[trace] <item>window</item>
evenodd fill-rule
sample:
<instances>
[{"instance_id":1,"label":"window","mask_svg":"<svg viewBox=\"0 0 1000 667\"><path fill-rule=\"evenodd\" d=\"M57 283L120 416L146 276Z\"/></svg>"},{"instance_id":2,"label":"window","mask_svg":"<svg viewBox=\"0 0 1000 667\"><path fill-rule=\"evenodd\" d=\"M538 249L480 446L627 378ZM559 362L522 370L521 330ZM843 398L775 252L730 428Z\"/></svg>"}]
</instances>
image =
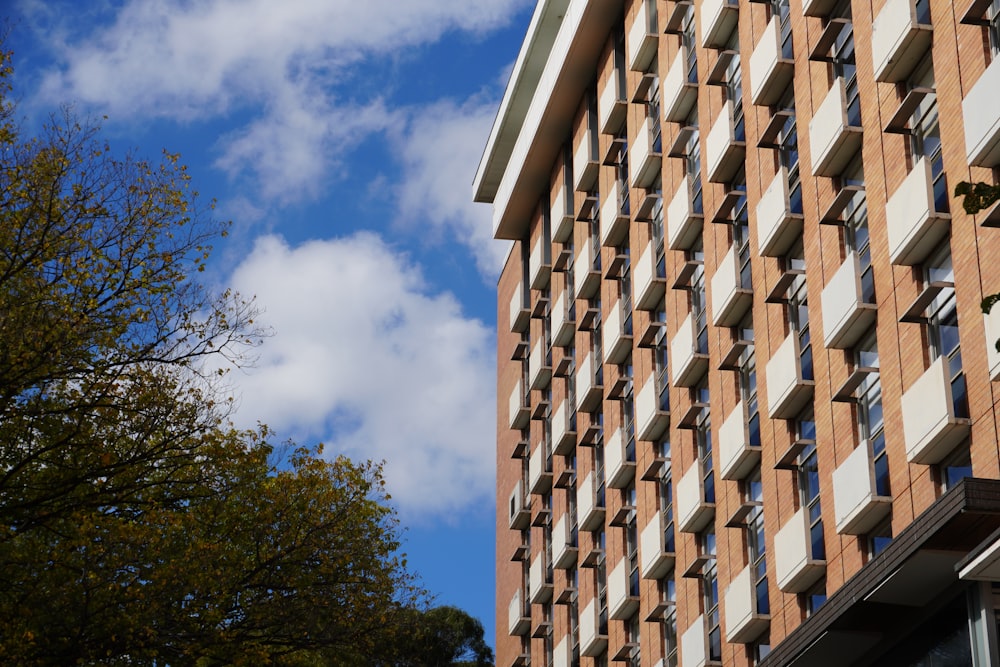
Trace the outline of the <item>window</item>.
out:
<instances>
[{"instance_id":1,"label":"window","mask_svg":"<svg viewBox=\"0 0 1000 667\"><path fill-rule=\"evenodd\" d=\"M620 377L627 380L621 399L622 418L623 422L622 433L624 439L625 455L624 461L634 463L636 458L635 418L633 370L631 355L627 359L619 368Z\"/></svg>"},{"instance_id":2,"label":"window","mask_svg":"<svg viewBox=\"0 0 1000 667\"><path fill-rule=\"evenodd\" d=\"M857 389L856 411L860 438L870 448L874 469L876 493L880 496L891 496L888 459L886 451L880 378L877 370L879 366L877 343L873 332L866 337L854 351L855 368L863 368L874 369L864 376Z\"/></svg>"},{"instance_id":3,"label":"window","mask_svg":"<svg viewBox=\"0 0 1000 667\"><path fill-rule=\"evenodd\" d=\"M810 414L808 418L802 419L797 422L798 437L802 440L810 440L799 456L798 467L798 487L800 506L806 509L809 523L810 547L810 557L815 560L826 560L825 545L822 515L817 452L815 442L815 425Z\"/></svg>"},{"instance_id":4,"label":"window","mask_svg":"<svg viewBox=\"0 0 1000 667\"><path fill-rule=\"evenodd\" d=\"M628 647L628 652L625 663L629 667L639 667L640 663L640 624L638 614L634 614L630 619L625 622L626 639L626 643Z\"/></svg>"},{"instance_id":5,"label":"window","mask_svg":"<svg viewBox=\"0 0 1000 667\"><path fill-rule=\"evenodd\" d=\"M837 17L848 21L840 28L831 50L831 75L843 80L844 85L848 126L861 127L860 104L858 86L856 77L855 48L851 18L851 7L849 2L841 2L833 13Z\"/></svg>"},{"instance_id":6,"label":"window","mask_svg":"<svg viewBox=\"0 0 1000 667\"><path fill-rule=\"evenodd\" d=\"M703 480L703 499L705 503L714 503L716 499L714 478L712 438L710 413L707 408L702 408L697 419L695 430L697 453ZM698 400L707 403L708 388L703 379L703 384L697 388L699 395Z\"/></svg>"},{"instance_id":7,"label":"window","mask_svg":"<svg viewBox=\"0 0 1000 667\"><path fill-rule=\"evenodd\" d=\"M739 370L739 377L741 397L746 408L748 435L748 445L761 447L760 419L757 390L757 383L755 353L755 347L749 344L741 355L741 362Z\"/></svg>"},{"instance_id":8,"label":"window","mask_svg":"<svg viewBox=\"0 0 1000 667\"><path fill-rule=\"evenodd\" d=\"M733 135L735 142L745 141L745 122L743 106L742 81L740 57L731 57L728 61L725 73L725 99L733 104ZM726 48L739 53L739 45L738 32L734 32L733 36Z\"/></svg>"},{"instance_id":9,"label":"window","mask_svg":"<svg viewBox=\"0 0 1000 667\"><path fill-rule=\"evenodd\" d=\"M947 359L954 413L956 417L969 417L966 384L963 371L954 285L954 274L950 250L947 246L925 265L924 272L925 284L929 287L937 284L940 289L928 307L926 317L931 359L935 360L941 356Z\"/></svg>"},{"instance_id":10,"label":"window","mask_svg":"<svg viewBox=\"0 0 1000 667\"><path fill-rule=\"evenodd\" d=\"M645 106L646 115L651 133L649 145L652 153L662 153L662 128L660 120L660 102L661 100L658 75L653 74L653 81L648 91ZM656 60L653 59L653 64L655 68Z\"/></svg>"},{"instance_id":11,"label":"window","mask_svg":"<svg viewBox=\"0 0 1000 667\"><path fill-rule=\"evenodd\" d=\"M1000 0L992 0L989 8L987 12L988 28L988 36L991 54L995 60L1000 54Z\"/></svg>"},{"instance_id":12,"label":"window","mask_svg":"<svg viewBox=\"0 0 1000 667\"><path fill-rule=\"evenodd\" d=\"M779 165L786 169L789 198L789 212L802 215L803 209L799 162L799 155L797 141L797 128L793 93L789 91L778 106L788 113L787 117L778 135L777 141Z\"/></svg>"},{"instance_id":13,"label":"window","mask_svg":"<svg viewBox=\"0 0 1000 667\"><path fill-rule=\"evenodd\" d=\"M755 591L756 614L765 615L769 614L769 602L766 561L766 542L763 511L762 486L760 470L758 466L742 484L743 496L744 503L752 508L746 519L748 554Z\"/></svg>"},{"instance_id":14,"label":"window","mask_svg":"<svg viewBox=\"0 0 1000 667\"><path fill-rule=\"evenodd\" d=\"M674 517L672 501L672 470L669 460L669 452L662 468L659 483L659 504L664 536L664 551L668 553L676 553ZM666 447L669 448L669 442Z\"/></svg>"},{"instance_id":15,"label":"window","mask_svg":"<svg viewBox=\"0 0 1000 667\"><path fill-rule=\"evenodd\" d=\"M660 410L668 412L670 408L669 391L668 360L668 347L666 343L666 315L665 310L659 309L652 314L653 321L661 323L654 339L654 366L655 380L658 397L658 406Z\"/></svg>"},{"instance_id":16,"label":"window","mask_svg":"<svg viewBox=\"0 0 1000 667\"><path fill-rule=\"evenodd\" d=\"M708 558L703 570L701 578L702 594L702 611L704 615L708 636L708 661L721 661L721 632L719 602L719 595L715 555L716 551L716 543L714 529L709 528L699 536L699 544L701 555Z\"/></svg>"},{"instance_id":17,"label":"window","mask_svg":"<svg viewBox=\"0 0 1000 667\"><path fill-rule=\"evenodd\" d=\"M589 222L589 239L591 247L592 265L592 270L600 272L602 268L601 259L601 252L602 248L601 241L601 233L599 216L595 213L593 213ZM587 195L596 198L600 195L595 191Z\"/></svg>"},{"instance_id":18,"label":"window","mask_svg":"<svg viewBox=\"0 0 1000 667\"><path fill-rule=\"evenodd\" d=\"M892 542L892 536L891 523L890 519L886 519L875 527L867 536L867 554L869 558L873 558L883 551Z\"/></svg>"},{"instance_id":19,"label":"window","mask_svg":"<svg viewBox=\"0 0 1000 667\"><path fill-rule=\"evenodd\" d=\"M551 667L554 663L553 624L553 612L551 603L547 603L543 605L543 621L546 625L546 630L543 637L544 651L544 663L546 667Z\"/></svg>"},{"instance_id":20,"label":"window","mask_svg":"<svg viewBox=\"0 0 1000 667\"><path fill-rule=\"evenodd\" d=\"M593 386L598 387L603 386L603 338L601 330L601 316L602 308L599 294L593 298L588 300L588 310L594 311L596 315L590 334L591 342L591 360L593 376Z\"/></svg>"},{"instance_id":21,"label":"window","mask_svg":"<svg viewBox=\"0 0 1000 667\"><path fill-rule=\"evenodd\" d=\"M616 141L619 142L619 148L613 163L615 170L615 176L618 188L618 207L622 216L630 216L630 191L627 134L624 127L620 134L616 137Z\"/></svg>"},{"instance_id":22,"label":"window","mask_svg":"<svg viewBox=\"0 0 1000 667\"><path fill-rule=\"evenodd\" d=\"M752 271L751 273L749 226L746 193L745 171L741 168L737 178L731 183L730 190L741 193L733 207L733 216L732 220L733 226L733 243L737 250L737 256L739 264L740 287L746 289L752 289Z\"/></svg>"},{"instance_id":23,"label":"window","mask_svg":"<svg viewBox=\"0 0 1000 667\"><path fill-rule=\"evenodd\" d=\"M631 278L630 250L627 242L616 249L618 256L624 258L618 283L620 297L619 302L621 310L622 333L627 336L633 335L633 319L632 296L633 292Z\"/></svg>"},{"instance_id":24,"label":"window","mask_svg":"<svg viewBox=\"0 0 1000 667\"><path fill-rule=\"evenodd\" d=\"M748 648L749 657L752 665L758 665L771 652L770 640L768 636L765 636L751 643Z\"/></svg>"},{"instance_id":25,"label":"window","mask_svg":"<svg viewBox=\"0 0 1000 667\"><path fill-rule=\"evenodd\" d=\"M597 564L595 569L596 573L598 612L598 635L608 635L608 605L607 582L607 574L605 548L605 532L602 530L595 534L595 542L600 550Z\"/></svg>"},{"instance_id":26,"label":"window","mask_svg":"<svg viewBox=\"0 0 1000 667\"><path fill-rule=\"evenodd\" d=\"M949 212L949 195L943 165L936 93L932 92L924 96L910 118L909 133L913 164L922 158L926 158L930 165L935 210L939 212ZM907 83L909 89L919 88L935 90L935 76L929 56L925 63Z\"/></svg>"},{"instance_id":27,"label":"window","mask_svg":"<svg viewBox=\"0 0 1000 667\"><path fill-rule=\"evenodd\" d=\"M568 612L571 648L571 667L579 667L580 661L579 624L579 600L578 596L575 592L570 599ZM579 591L578 571L575 567L567 571L567 580L569 585Z\"/></svg>"},{"instance_id":28,"label":"window","mask_svg":"<svg viewBox=\"0 0 1000 667\"><path fill-rule=\"evenodd\" d=\"M628 596L633 597L638 597L640 576L639 570L638 543L639 539L638 535L636 505L637 499L636 489L633 483L627 488L622 490L622 499L624 507L630 508L624 523L625 539L625 549L628 567Z\"/></svg>"},{"instance_id":29,"label":"window","mask_svg":"<svg viewBox=\"0 0 1000 667\"><path fill-rule=\"evenodd\" d=\"M697 47L695 31L695 18L694 3L688 3L682 22L681 33L681 42L686 59L686 81L691 84L698 84L697 67Z\"/></svg>"},{"instance_id":30,"label":"window","mask_svg":"<svg viewBox=\"0 0 1000 667\"><path fill-rule=\"evenodd\" d=\"M803 247L800 240L784 258L784 270L798 272L787 292L787 309L788 319L791 331L798 339L799 361L802 380L814 380L813 371L808 301L805 271L805 262L803 258Z\"/></svg>"},{"instance_id":31,"label":"window","mask_svg":"<svg viewBox=\"0 0 1000 667\"><path fill-rule=\"evenodd\" d=\"M783 58L791 60L794 59L791 30L790 11L789 0L770 0L769 5L769 19L772 17L777 17L779 22L779 37L781 44L781 54Z\"/></svg>"},{"instance_id":32,"label":"window","mask_svg":"<svg viewBox=\"0 0 1000 667\"><path fill-rule=\"evenodd\" d=\"M597 486L595 490L595 507L606 507L606 488L604 458L604 450L603 445L599 445L592 448L594 457L593 464ZM597 421L603 425L603 413L594 413L598 415ZM595 420L592 416L592 424Z\"/></svg>"},{"instance_id":33,"label":"window","mask_svg":"<svg viewBox=\"0 0 1000 667\"><path fill-rule=\"evenodd\" d=\"M802 600L806 618L811 616L827 601L826 586L826 581L824 577L810 588L809 590L802 594Z\"/></svg>"},{"instance_id":34,"label":"window","mask_svg":"<svg viewBox=\"0 0 1000 667\"><path fill-rule=\"evenodd\" d=\"M688 251L689 257L701 262L696 268L691 279L691 288L689 292L690 300L690 308L694 317L696 341L696 353L708 355L708 339L707 306L704 269L704 255L700 239L692 250Z\"/></svg>"},{"instance_id":35,"label":"window","mask_svg":"<svg viewBox=\"0 0 1000 667\"><path fill-rule=\"evenodd\" d=\"M661 599L667 603L662 625L662 634L664 662L664 667L677 667L678 663L677 613L676 608L676 585L672 576L661 581Z\"/></svg>"},{"instance_id":36,"label":"window","mask_svg":"<svg viewBox=\"0 0 1000 667\"><path fill-rule=\"evenodd\" d=\"M962 479L973 476L970 451L968 446L961 446L939 464L939 479L941 490L946 491L959 483Z\"/></svg>"},{"instance_id":37,"label":"window","mask_svg":"<svg viewBox=\"0 0 1000 667\"><path fill-rule=\"evenodd\" d=\"M876 303L875 286L872 264L865 192L863 190L855 193L845 207L844 212L844 233L845 247L848 253L857 254L861 276L862 298L863 303ZM864 178L859 173L857 177Z\"/></svg>"},{"instance_id":38,"label":"window","mask_svg":"<svg viewBox=\"0 0 1000 667\"><path fill-rule=\"evenodd\" d=\"M692 213L703 213L703 190L701 176L700 140L699 136L697 111L695 107L685 122L685 126L691 129L684 149L685 161L685 172L688 177L691 189L690 197Z\"/></svg>"}]
</instances>

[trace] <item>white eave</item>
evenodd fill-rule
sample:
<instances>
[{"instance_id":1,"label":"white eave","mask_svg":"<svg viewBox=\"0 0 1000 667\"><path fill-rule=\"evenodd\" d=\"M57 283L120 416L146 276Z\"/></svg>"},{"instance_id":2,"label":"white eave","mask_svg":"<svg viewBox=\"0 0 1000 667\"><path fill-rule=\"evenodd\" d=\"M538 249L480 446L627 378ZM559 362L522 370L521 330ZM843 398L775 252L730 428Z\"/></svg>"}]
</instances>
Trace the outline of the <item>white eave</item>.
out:
<instances>
[{"instance_id":1,"label":"white eave","mask_svg":"<svg viewBox=\"0 0 1000 667\"><path fill-rule=\"evenodd\" d=\"M474 181L474 201L493 203L493 234L498 239L519 239L525 235L530 215L548 184L551 167L570 133L574 116L587 89L593 82L597 59L612 28L621 16L622 0L539 0L495 121Z\"/></svg>"}]
</instances>

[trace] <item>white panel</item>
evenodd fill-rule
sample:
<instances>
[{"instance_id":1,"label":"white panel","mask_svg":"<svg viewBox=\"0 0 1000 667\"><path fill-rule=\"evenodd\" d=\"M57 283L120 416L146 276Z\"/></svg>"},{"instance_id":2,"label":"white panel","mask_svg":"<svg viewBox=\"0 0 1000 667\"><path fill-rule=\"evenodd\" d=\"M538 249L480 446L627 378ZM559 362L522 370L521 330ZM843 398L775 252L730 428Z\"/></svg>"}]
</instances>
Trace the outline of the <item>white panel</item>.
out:
<instances>
[{"instance_id":1,"label":"white panel","mask_svg":"<svg viewBox=\"0 0 1000 667\"><path fill-rule=\"evenodd\" d=\"M653 123L659 123L659 119L654 119L647 117L638 128L629 147L629 164L631 185L636 188L653 186L660 188L659 180L662 157L661 148L653 145L654 132Z\"/></svg>"},{"instance_id":2,"label":"white panel","mask_svg":"<svg viewBox=\"0 0 1000 667\"><path fill-rule=\"evenodd\" d=\"M593 250L589 238L578 248L574 268L574 290L577 298L584 299L591 298L600 287L600 274L593 269L594 261Z\"/></svg>"},{"instance_id":3,"label":"white panel","mask_svg":"<svg viewBox=\"0 0 1000 667\"><path fill-rule=\"evenodd\" d=\"M863 534L872 528L888 513L891 506L891 498L877 496L875 490L874 474L869 443L865 440L833 471L834 508L838 534Z\"/></svg>"},{"instance_id":4,"label":"white panel","mask_svg":"<svg viewBox=\"0 0 1000 667\"><path fill-rule=\"evenodd\" d=\"M571 536L571 528L569 522L568 516L564 514L560 518L555 525L552 532L553 567L564 569L572 567L576 563L577 553L577 547L572 544Z\"/></svg>"},{"instance_id":5,"label":"white panel","mask_svg":"<svg viewBox=\"0 0 1000 667\"><path fill-rule=\"evenodd\" d=\"M601 132L605 134L615 134L620 128L625 118L626 106L624 98L619 95L617 80L618 76L617 72L612 71L601 90L598 102L598 115Z\"/></svg>"},{"instance_id":6,"label":"white panel","mask_svg":"<svg viewBox=\"0 0 1000 667\"><path fill-rule=\"evenodd\" d=\"M551 202L550 211L550 215L552 223L552 237L554 242L564 243L572 238L574 219L572 207L572 200L567 201L567 190L561 182Z\"/></svg>"},{"instance_id":7,"label":"white panel","mask_svg":"<svg viewBox=\"0 0 1000 667\"><path fill-rule=\"evenodd\" d=\"M601 243L603 247L613 247L619 245L627 235L628 230L629 218L621 214L621 185L616 179L606 195L600 211Z\"/></svg>"},{"instance_id":8,"label":"white panel","mask_svg":"<svg viewBox=\"0 0 1000 667\"><path fill-rule=\"evenodd\" d=\"M623 557L612 570L608 578L608 592L609 614L610 618L617 620L629 618L638 606L638 598L629 596L629 572L627 560Z\"/></svg>"},{"instance_id":9,"label":"white panel","mask_svg":"<svg viewBox=\"0 0 1000 667\"><path fill-rule=\"evenodd\" d=\"M740 286L739 264L736 245L734 243L720 261L711 280L712 321L715 326L724 326L729 327L738 325L752 304L752 291Z\"/></svg>"},{"instance_id":10,"label":"white panel","mask_svg":"<svg viewBox=\"0 0 1000 667\"><path fill-rule=\"evenodd\" d=\"M607 635L598 635L598 616L597 599L592 599L583 609L580 614L580 648L582 656L595 656L601 653L607 646Z\"/></svg>"},{"instance_id":11,"label":"white panel","mask_svg":"<svg viewBox=\"0 0 1000 667\"><path fill-rule=\"evenodd\" d=\"M551 584L545 583L545 563L542 554L539 554L532 560L529 571L529 585L530 599L532 604L537 604L547 601L551 593Z\"/></svg>"},{"instance_id":12,"label":"white panel","mask_svg":"<svg viewBox=\"0 0 1000 667\"><path fill-rule=\"evenodd\" d=\"M651 29L647 3L641 0L638 3L638 10L628 33L628 54L630 71L644 72L656 55L658 40L658 31Z\"/></svg>"},{"instance_id":13,"label":"white panel","mask_svg":"<svg viewBox=\"0 0 1000 667\"><path fill-rule=\"evenodd\" d=\"M697 353L695 349L695 335L693 314L689 313L678 329L670 345L670 367L673 386L689 386L701 378L707 368L707 361L704 355Z\"/></svg>"},{"instance_id":14,"label":"white panel","mask_svg":"<svg viewBox=\"0 0 1000 667\"><path fill-rule=\"evenodd\" d=\"M727 101L723 106L705 141L705 160L707 179L711 182L725 182L732 178L742 165L745 152L744 143L735 141L733 120L734 114L734 106L732 101Z\"/></svg>"},{"instance_id":15,"label":"white panel","mask_svg":"<svg viewBox=\"0 0 1000 667\"><path fill-rule=\"evenodd\" d=\"M768 616L756 613L755 589L750 565L736 575L725 590L724 599L725 634L727 643L747 643L758 637L768 626Z\"/></svg>"},{"instance_id":16,"label":"white panel","mask_svg":"<svg viewBox=\"0 0 1000 667\"><path fill-rule=\"evenodd\" d=\"M530 627L530 618L524 615L524 608L521 597L521 590L517 588L509 604L508 611L508 634L512 636L521 635L525 634Z\"/></svg>"},{"instance_id":17,"label":"white panel","mask_svg":"<svg viewBox=\"0 0 1000 667\"><path fill-rule=\"evenodd\" d=\"M639 551L642 577L646 579L658 579L666 575L674 565L674 554L665 551L665 539L662 513L657 511L652 519L642 531L640 535Z\"/></svg>"},{"instance_id":18,"label":"white panel","mask_svg":"<svg viewBox=\"0 0 1000 667\"><path fill-rule=\"evenodd\" d=\"M704 615L699 615L689 628L682 633L680 641L681 666L686 667L704 667L707 662L707 641L705 621Z\"/></svg>"},{"instance_id":19,"label":"white panel","mask_svg":"<svg viewBox=\"0 0 1000 667\"><path fill-rule=\"evenodd\" d=\"M775 570L778 588L787 593L797 593L804 592L818 580L825 571L825 561L811 559L811 544L808 508L803 507L775 534L774 547Z\"/></svg>"},{"instance_id":20,"label":"white panel","mask_svg":"<svg viewBox=\"0 0 1000 667\"><path fill-rule=\"evenodd\" d=\"M991 380L995 380L1000 379L1000 352L996 347L997 341L1000 340L1000 305L994 305L990 313L983 315L989 371Z\"/></svg>"},{"instance_id":21,"label":"white panel","mask_svg":"<svg viewBox=\"0 0 1000 667\"><path fill-rule=\"evenodd\" d=\"M695 212L691 196L692 190L692 180L689 175L685 175L670 202L667 209L666 221L668 247L673 250L685 250L690 248L698 239L702 232L703 222L703 215Z\"/></svg>"},{"instance_id":22,"label":"white panel","mask_svg":"<svg viewBox=\"0 0 1000 667\"><path fill-rule=\"evenodd\" d=\"M553 661L554 667L570 667L572 658L572 647L568 636L564 635L560 641L556 644L553 657Z\"/></svg>"},{"instance_id":23,"label":"white panel","mask_svg":"<svg viewBox=\"0 0 1000 667\"><path fill-rule=\"evenodd\" d=\"M705 504L700 464L696 461L681 478L676 486L677 500L676 526L683 532L697 532L703 529L711 520L714 513L714 504Z\"/></svg>"},{"instance_id":24,"label":"white panel","mask_svg":"<svg viewBox=\"0 0 1000 667\"><path fill-rule=\"evenodd\" d=\"M509 416L510 428L515 429L523 428L528 423L529 417L528 408L524 404L524 394L522 388L521 381L519 378L509 398Z\"/></svg>"},{"instance_id":25,"label":"white panel","mask_svg":"<svg viewBox=\"0 0 1000 667\"><path fill-rule=\"evenodd\" d=\"M655 310L664 306L665 279L657 276L656 258L654 242L650 241L637 263L633 264L632 271L634 295L633 300L636 309L643 310Z\"/></svg>"},{"instance_id":26,"label":"white panel","mask_svg":"<svg viewBox=\"0 0 1000 667\"><path fill-rule=\"evenodd\" d=\"M548 255L550 248L545 245L542 237L539 237L533 245L529 260L530 276L530 285L532 289L541 290L548 286L549 282L551 265Z\"/></svg>"},{"instance_id":27,"label":"white panel","mask_svg":"<svg viewBox=\"0 0 1000 667\"><path fill-rule=\"evenodd\" d=\"M759 463L761 450L760 445L752 446L749 443L748 417L745 403L741 400L719 429L719 467L720 477L729 480L741 480Z\"/></svg>"},{"instance_id":28,"label":"white panel","mask_svg":"<svg viewBox=\"0 0 1000 667\"><path fill-rule=\"evenodd\" d=\"M804 380L801 376L798 336L793 330L766 364L766 381L769 416L773 419L790 419L801 410L811 397L814 383L812 380Z\"/></svg>"},{"instance_id":29,"label":"white panel","mask_svg":"<svg viewBox=\"0 0 1000 667\"><path fill-rule=\"evenodd\" d=\"M520 282L516 287L512 296L510 304L510 331L519 333L525 331L530 321L530 311L523 305L523 292Z\"/></svg>"},{"instance_id":30,"label":"white panel","mask_svg":"<svg viewBox=\"0 0 1000 667\"><path fill-rule=\"evenodd\" d=\"M809 124L812 170L813 176L838 176L861 147L862 136L860 127L849 126L846 108L846 96L843 78L837 77L823 102L817 110Z\"/></svg>"},{"instance_id":31,"label":"white panel","mask_svg":"<svg viewBox=\"0 0 1000 667\"><path fill-rule=\"evenodd\" d=\"M1000 91L1000 58L995 58L973 86L962 102L966 148L969 165L988 167L994 167L1000 164L1000 107L997 103L997 91Z\"/></svg>"},{"instance_id":32,"label":"white panel","mask_svg":"<svg viewBox=\"0 0 1000 667\"><path fill-rule=\"evenodd\" d=\"M697 86L687 81L687 47L682 45L674 57L665 77L661 81L663 115L665 121L676 122L683 122L689 115L692 108L697 101Z\"/></svg>"},{"instance_id":33,"label":"white panel","mask_svg":"<svg viewBox=\"0 0 1000 667\"><path fill-rule=\"evenodd\" d=\"M622 363L631 351L632 336L624 331L624 315L619 298L612 305L607 314L607 318L601 330L603 339L604 362L612 364Z\"/></svg>"},{"instance_id":34,"label":"white panel","mask_svg":"<svg viewBox=\"0 0 1000 667\"><path fill-rule=\"evenodd\" d=\"M660 409L658 391L655 374L652 374L647 380L636 396L635 405L637 431L637 439L651 441L659 437L669 424L669 412Z\"/></svg>"},{"instance_id":35,"label":"white panel","mask_svg":"<svg viewBox=\"0 0 1000 667\"><path fill-rule=\"evenodd\" d=\"M871 48L876 81L897 82L906 79L923 57L927 54L931 39L931 26L917 24L914 0L887 0L872 24Z\"/></svg>"},{"instance_id":36,"label":"white panel","mask_svg":"<svg viewBox=\"0 0 1000 667\"><path fill-rule=\"evenodd\" d=\"M775 104L786 91L792 74L793 62L782 57L781 52L780 21L775 14L770 20L754 49L749 62L749 79L751 99L754 105L766 105Z\"/></svg>"},{"instance_id":37,"label":"white panel","mask_svg":"<svg viewBox=\"0 0 1000 667\"><path fill-rule=\"evenodd\" d=\"M594 530L603 525L605 516L605 508L596 504L597 477L592 470L585 478L580 488L578 496L578 507L579 527L584 530Z\"/></svg>"},{"instance_id":38,"label":"white panel","mask_svg":"<svg viewBox=\"0 0 1000 667\"><path fill-rule=\"evenodd\" d=\"M877 310L875 304L863 303L860 264L857 253L851 252L823 290L821 298L821 304L825 346L829 348L848 349L854 346L859 338L869 329L875 319Z\"/></svg>"},{"instance_id":39,"label":"white panel","mask_svg":"<svg viewBox=\"0 0 1000 667\"><path fill-rule=\"evenodd\" d=\"M530 385L531 389L542 389L548 386L551 376L551 366L548 362L545 352L545 348L544 341L538 340L532 348L529 358L529 369Z\"/></svg>"},{"instance_id":40,"label":"white panel","mask_svg":"<svg viewBox=\"0 0 1000 667\"><path fill-rule=\"evenodd\" d=\"M886 218L889 241L890 258L893 264L904 265L915 265L925 260L928 254L939 247L939 242L949 233L949 214L935 212L931 176L931 166L928 158L921 158L887 202L886 207Z\"/></svg>"},{"instance_id":41,"label":"white panel","mask_svg":"<svg viewBox=\"0 0 1000 667\"><path fill-rule=\"evenodd\" d=\"M757 204L756 212L759 252L761 256L782 257L801 235L802 225L802 215L790 213L787 168L781 167Z\"/></svg>"},{"instance_id":42,"label":"white panel","mask_svg":"<svg viewBox=\"0 0 1000 667\"><path fill-rule=\"evenodd\" d=\"M698 5L699 11L699 21L702 37L702 46L709 48L720 48L724 47L737 24L738 18L738 4L729 0L704 0Z\"/></svg>"},{"instance_id":43,"label":"white panel","mask_svg":"<svg viewBox=\"0 0 1000 667\"><path fill-rule=\"evenodd\" d=\"M903 429L908 461L928 465L938 463L952 451L956 445L968 436L970 427L968 419L955 417L947 357L939 356L913 385L902 396Z\"/></svg>"},{"instance_id":44,"label":"white panel","mask_svg":"<svg viewBox=\"0 0 1000 667\"><path fill-rule=\"evenodd\" d=\"M571 429L572 408L568 399L563 399L555 409L553 413L552 424L553 453L557 455L568 455L572 454L576 443L576 431Z\"/></svg>"},{"instance_id":45,"label":"white panel","mask_svg":"<svg viewBox=\"0 0 1000 667\"><path fill-rule=\"evenodd\" d=\"M611 488L625 488L634 477L635 469L635 461L628 461L626 457L626 443L623 436L623 431L620 427L611 431L605 446L606 478L607 486Z\"/></svg>"},{"instance_id":46,"label":"white panel","mask_svg":"<svg viewBox=\"0 0 1000 667\"><path fill-rule=\"evenodd\" d=\"M541 494L546 493L551 489L552 475L551 470L546 470L549 464L545 456L543 444L539 443L532 452L529 459L529 492L533 494Z\"/></svg>"},{"instance_id":47,"label":"white panel","mask_svg":"<svg viewBox=\"0 0 1000 667\"><path fill-rule=\"evenodd\" d=\"M577 145L574 154L574 190L579 191L588 191L592 189L599 172L599 163L593 153L591 143L592 139L589 130L585 130L581 139Z\"/></svg>"}]
</instances>

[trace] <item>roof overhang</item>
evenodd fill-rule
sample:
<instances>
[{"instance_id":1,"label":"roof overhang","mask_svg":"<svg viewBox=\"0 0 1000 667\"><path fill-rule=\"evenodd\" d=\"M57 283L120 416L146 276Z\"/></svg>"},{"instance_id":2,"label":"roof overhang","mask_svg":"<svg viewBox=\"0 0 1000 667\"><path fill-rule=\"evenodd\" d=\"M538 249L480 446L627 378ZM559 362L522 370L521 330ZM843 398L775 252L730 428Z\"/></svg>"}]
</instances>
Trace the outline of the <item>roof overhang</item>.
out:
<instances>
[{"instance_id":1,"label":"roof overhang","mask_svg":"<svg viewBox=\"0 0 1000 667\"><path fill-rule=\"evenodd\" d=\"M973 583L961 574L981 555L995 552L1000 529L1000 480L967 478L944 494L904 529L886 548L839 588L818 611L782 640L761 663L761 667L835 667L851 664L870 664L915 628L918 620L926 616L927 610L942 606Z\"/></svg>"},{"instance_id":2,"label":"roof overhang","mask_svg":"<svg viewBox=\"0 0 1000 667\"><path fill-rule=\"evenodd\" d=\"M528 223L540 196L547 190L552 165L569 136L574 116L587 89L593 82L597 60L613 27L621 16L622 0L540 0L502 103L474 182L474 200L493 204L493 232L495 238L517 240L526 234ZM534 77L540 66L540 74L535 82ZM557 31L550 41L553 26Z\"/></svg>"}]
</instances>

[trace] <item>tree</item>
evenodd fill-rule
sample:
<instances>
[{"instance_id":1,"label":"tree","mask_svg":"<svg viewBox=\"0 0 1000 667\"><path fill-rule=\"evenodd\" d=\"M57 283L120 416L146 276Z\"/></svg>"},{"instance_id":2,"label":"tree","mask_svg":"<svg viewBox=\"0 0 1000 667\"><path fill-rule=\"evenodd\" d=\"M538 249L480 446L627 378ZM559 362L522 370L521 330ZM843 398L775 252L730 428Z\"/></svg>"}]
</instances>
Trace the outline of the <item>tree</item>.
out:
<instances>
[{"instance_id":1,"label":"tree","mask_svg":"<svg viewBox=\"0 0 1000 667\"><path fill-rule=\"evenodd\" d=\"M462 610L452 606L440 606L424 610L412 610L400 622L400 633L394 644L397 654L383 665L395 667L493 667L494 653L484 639L484 629L479 621Z\"/></svg>"},{"instance_id":2,"label":"tree","mask_svg":"<svg viewBox=\"0 0 1000 667\"><path fill-rule=\"evenodd\" d=\"M54 116L37 137L25 138L10 103L10 53L0 53L0 660L3 664L362 665L390 654L401 624L425 598L399 551L399 529L377 464L325 459L320 448L274 447L267 427L238 431L227 420L231 404L220 368L244 362L266 333L255 325L253 303L227 291L213 295L198 282L212 244L227 228L211 218L211 205L202 205L176 155L152 163L131 154L118 158L101 139L99 124L78 121L70 111Z\"/></svg>"},{"instance_id":3,"label":"tree","mask_svg":"<svg viewBox=\"0 0 1000 667\"><path fill-rule=\"evenodd\" d=\"M955 189L955 197L963 196L963 209L970 214L975 214L988 208L1000 199L1000 185L992 185L981 182L974 183L960 182ZM995 293L986 296L981 303L981 309L984 314L989 314L996 303L1000 302L1000 293ZM997 351L1000 352L1000 340L996 340L994 344Z\"/></svg>"}]
</instances>

